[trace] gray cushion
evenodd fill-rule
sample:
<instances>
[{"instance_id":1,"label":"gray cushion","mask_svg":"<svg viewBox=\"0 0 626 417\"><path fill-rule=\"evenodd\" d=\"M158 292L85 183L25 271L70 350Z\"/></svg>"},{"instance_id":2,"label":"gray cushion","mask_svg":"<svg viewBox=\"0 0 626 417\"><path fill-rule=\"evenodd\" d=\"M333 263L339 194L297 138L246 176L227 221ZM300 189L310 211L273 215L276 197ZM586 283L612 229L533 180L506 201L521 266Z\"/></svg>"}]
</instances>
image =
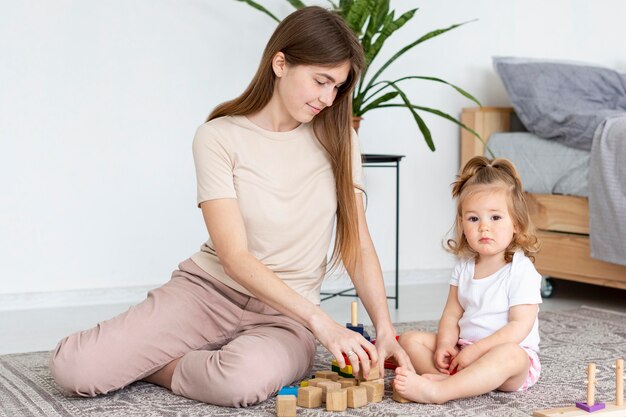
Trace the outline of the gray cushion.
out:
<instances>
[{"instance_id":1,"label":"gray cushion","mask_svg":"<svg viewBox=\"0 0 626 417\"><path fill-rule=\"evenodd\" d=\"M494 57L493 61L495 69L502 81L517 114L529 132L546 139L552 139L568 146L580 149L590 150L594 131L605 118L626 112L626 75L607 68L571 62L505 57Z\"/></svg>"}]
</instances>

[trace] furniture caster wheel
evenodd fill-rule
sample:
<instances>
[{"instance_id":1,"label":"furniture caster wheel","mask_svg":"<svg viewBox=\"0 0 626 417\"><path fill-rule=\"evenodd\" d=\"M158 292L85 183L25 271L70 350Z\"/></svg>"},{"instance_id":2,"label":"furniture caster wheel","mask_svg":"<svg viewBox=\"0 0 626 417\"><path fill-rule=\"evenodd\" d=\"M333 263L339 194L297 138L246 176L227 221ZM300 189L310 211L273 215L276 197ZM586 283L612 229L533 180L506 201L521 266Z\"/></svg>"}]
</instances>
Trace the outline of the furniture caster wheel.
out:
<instances>
[{"instance_id":1,"label":"furniture caster wheel","mask_svg":"<svg viewBox=\"0 0 626 417\"><path fill-rule=\"evenodd\" d=\"M547 277L542 277L541 283L541 287L540 291L542 298L549 298L553 295L553 291L554 287L553 286L552 279L551 279Z\"/></svg>"}]
</instances>

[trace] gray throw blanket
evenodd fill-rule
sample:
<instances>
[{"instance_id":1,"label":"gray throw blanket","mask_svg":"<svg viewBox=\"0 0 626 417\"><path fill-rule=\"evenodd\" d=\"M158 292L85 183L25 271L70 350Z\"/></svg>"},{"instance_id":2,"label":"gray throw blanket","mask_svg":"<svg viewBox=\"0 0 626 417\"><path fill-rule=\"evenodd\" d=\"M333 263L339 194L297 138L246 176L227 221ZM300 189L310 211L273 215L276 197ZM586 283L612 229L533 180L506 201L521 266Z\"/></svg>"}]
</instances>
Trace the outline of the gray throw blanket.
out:
<instances>
[{"instance_id":1,"label":"gray throw blanket","mask_svg":"<svg viewBox=\"0 0 626 417\"><path fill-rule=\"evenodd\" d=\"M606 119L595 131L591 152L589 179L589 205L591 257L616 264L626 265L626 114L623 115Z\"/></svg>"}]
</instances>

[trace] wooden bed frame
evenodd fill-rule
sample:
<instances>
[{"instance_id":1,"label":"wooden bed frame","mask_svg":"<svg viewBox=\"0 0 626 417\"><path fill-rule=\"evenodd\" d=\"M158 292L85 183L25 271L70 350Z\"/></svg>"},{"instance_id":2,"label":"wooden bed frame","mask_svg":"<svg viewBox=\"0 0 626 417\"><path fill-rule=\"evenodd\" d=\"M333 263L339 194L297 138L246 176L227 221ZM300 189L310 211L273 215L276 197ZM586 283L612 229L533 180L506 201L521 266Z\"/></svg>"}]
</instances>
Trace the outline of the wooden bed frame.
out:
<instances>
[{"instance_id":1,"label":"wooden bed frame","mask_svg":"<svg viewBox=\"0 0 626 417\"><path fill-rule=\"evenodd\" d=\"M597 260L590 257L589 232L589 216L588 201L587 197L528 193L528 200L533 221L538 230L538 235L541 242L541 249L536 258L535 264L539 272L545 277L564 279L617 288L626 289L626 267ZM511 127L516 124L512 108L483 107L462 109L461 122L473 129L487 142L493 132L511 131ZM470 133L462 129L461 136L461 167L472 157L484 154L484 145Z\"/></svg>"}]
</instances>

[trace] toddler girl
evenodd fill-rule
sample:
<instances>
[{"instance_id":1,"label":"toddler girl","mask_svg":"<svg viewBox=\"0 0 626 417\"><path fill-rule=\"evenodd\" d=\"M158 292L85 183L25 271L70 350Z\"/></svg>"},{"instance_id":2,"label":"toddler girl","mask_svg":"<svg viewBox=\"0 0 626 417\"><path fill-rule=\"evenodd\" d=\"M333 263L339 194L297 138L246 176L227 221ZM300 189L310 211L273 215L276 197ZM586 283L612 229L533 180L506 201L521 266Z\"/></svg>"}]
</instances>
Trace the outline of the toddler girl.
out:
<instances>
[{"instance_id":1,"label":"toddler girl","mask_svg":"<svg viewBox=\"0 0 626 417\"><path fill-rule=\"evenodd\" d=\"M530 218L520 178L513 164L505 159L490 159L481 156L470 159L453 185L452 195L457 199L457 213L455 225L455 238L447 241L447 249L459 257L451 279L448 299L440 321L437 333L407 332L400 337L400 343L409 355L417 374L404 367L397 368L394 386L397 392L407 399L422 403L443 403L450 400L483 394L496 389L502 391L525 391L538 380L541 368L539 360L538 306L541 302L540 290L541 276L536 270L532 262L539 245Z\"/></svg>"}]
</instances>

